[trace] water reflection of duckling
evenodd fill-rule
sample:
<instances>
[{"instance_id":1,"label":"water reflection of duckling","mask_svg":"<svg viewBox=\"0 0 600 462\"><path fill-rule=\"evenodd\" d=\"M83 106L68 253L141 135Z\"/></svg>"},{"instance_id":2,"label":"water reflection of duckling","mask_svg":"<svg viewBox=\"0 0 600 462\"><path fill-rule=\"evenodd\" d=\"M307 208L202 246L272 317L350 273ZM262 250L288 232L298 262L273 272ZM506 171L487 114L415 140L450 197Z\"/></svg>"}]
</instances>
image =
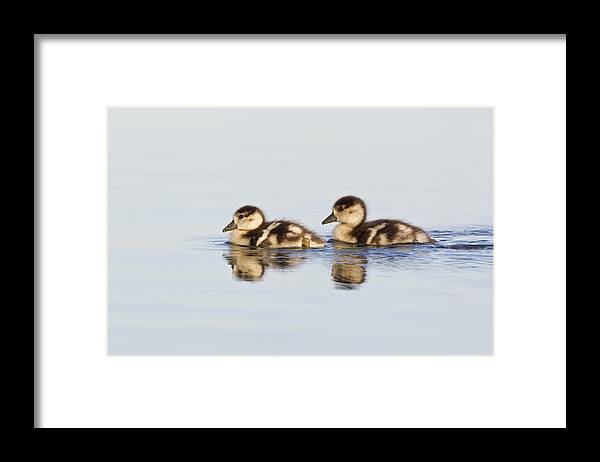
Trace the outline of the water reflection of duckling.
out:
<instances>
[{"instance_id":1,"label":"water reflection of duckling","mask_svg":"<svg viewBox=\"0 0 600 462\"><path fill-rule=\"evenodd\" d=\"M223 232L231 231L230 240L232 244L255 247L276 248L308 247L313 248L324 247L325 240L300 224L282 220L267 222L263 212L255 206L243 206L234 213L232 221L224 228Z\"/></svg>"},{"instance_id":2,"label":"water reflection of duckling","mask_svg":"<svg viewBox=\"0 0 600 462\"><path fill-rule=\"evenodd\" d=\"M264 275L266 268L269 267L283 270L295 268L303 262L305 258L303 255L292 255L290 252L261 249L257 248L253 249L236 245L232 245L227 253L223 255L228 264L231 266L233 276L238 279L248 281L256 281L261 279Z\"/></svg>"},{"instance_id":3,"label":"water reflection of duckling","mask_svg":"<svg viewBox=\"0 0 600 462\"><path fill-rule=\"evenodd\" d=\"M366 222L367 210L365 203L359 198L352 196L344 196L336 201L332 208L332 212L321 224L340 222L335 228L333 234L334 240L350 243L381 246L408 243L426 243L433 242L432 238L422 229L402 221L385 219Z\"/></svg>"},{"instance_id":4,"label":"water reflection of duckling","mask_svg":"<svg viewBox=\"0 0 600 462\"><path fill-rule=\"evenodd\" d=\"M349 253L339 252L335 252L332 267L331 276L337 288L352 289L366 281L366 269L368 261L364 254ZM333 247L338 250L356 248L356 247L344 243L336 242Z\"/></svg>"}]
</instances>

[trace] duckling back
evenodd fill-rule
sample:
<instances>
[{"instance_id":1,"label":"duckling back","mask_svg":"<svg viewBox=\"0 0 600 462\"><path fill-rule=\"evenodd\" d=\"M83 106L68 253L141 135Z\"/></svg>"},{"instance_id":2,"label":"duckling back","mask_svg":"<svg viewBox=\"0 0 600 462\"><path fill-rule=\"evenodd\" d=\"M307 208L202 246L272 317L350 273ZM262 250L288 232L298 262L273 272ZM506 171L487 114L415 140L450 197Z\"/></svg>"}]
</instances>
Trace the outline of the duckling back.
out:
<instances>
[{"instance_id":1,"label":"duckling back","mask_svg":"<svg viewBox=\"0 0 600 462\"><path fill-rule=\"evenodd\" d=\"M276 248L292 248L297 247L317 248L325 246L325 240L310 230L299 224L288 221L274 221L269 223L251 238L250 244L257 247Z\"/></svg>"},{"instance_id":2,"label":"duckling back","mask_svg":"<svg viewBox=\"0 0 600 462\"><path fill-rule=\"evenodd\" d=\"M397 220L377 220L365 223L355 231L356 238L358 243L369 245L388 245L410 243L427 243L433 241L427 233L419 227Z\"/></svg>"}]
</instances>

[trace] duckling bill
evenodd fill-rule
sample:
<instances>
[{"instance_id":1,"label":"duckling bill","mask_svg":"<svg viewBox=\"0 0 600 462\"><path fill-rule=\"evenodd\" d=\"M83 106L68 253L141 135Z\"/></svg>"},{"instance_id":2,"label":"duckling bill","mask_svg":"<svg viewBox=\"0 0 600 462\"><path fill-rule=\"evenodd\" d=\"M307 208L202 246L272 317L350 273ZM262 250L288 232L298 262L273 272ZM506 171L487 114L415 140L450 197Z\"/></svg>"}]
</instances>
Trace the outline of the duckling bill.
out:
<instances>
[{"instance_id":1,"label":"duckling bill","mask_svg":"<svg viewBox=\"0 0 600 462\"><path fill-rule=\"evenodd\" d=\"M237 245L246 246L272 248L288 248L301 247L318 248L325 246L325 240L300 224L282 220L267 222L264 213L257 207L248 205L240 208L234 213L232 221L223 228L223 232L231 232L230 242Z\"/></svg>"},{"instance_id":2,"label":"duckling bill","mask_svg":"<svg viewBox=\"0 0 600 462\"><path fill-rule=\"evenodd\" d=\"M363 200L354 196L344 196L334 203L331 214L323 220L322 224L340 222L334 229L333 236L335 240L348 243L381 246L408 243L429 243L434 241L425 231L418 227L399 220L381 219L367 222L367 207Z\"/></svg>"}]
</instances>

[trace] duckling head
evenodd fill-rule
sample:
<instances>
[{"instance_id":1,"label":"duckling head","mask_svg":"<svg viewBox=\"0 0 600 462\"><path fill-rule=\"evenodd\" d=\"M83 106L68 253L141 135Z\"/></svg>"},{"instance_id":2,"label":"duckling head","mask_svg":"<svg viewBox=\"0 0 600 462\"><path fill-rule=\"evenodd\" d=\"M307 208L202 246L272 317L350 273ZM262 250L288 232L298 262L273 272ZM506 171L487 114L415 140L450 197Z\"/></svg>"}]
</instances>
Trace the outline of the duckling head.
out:
<instances>
[{"instance_id":1,"label":"duckling head","mask_svg":"<svg viewBox=\"0 0 600 462\"><path fill-rule=\"evenodd\" d=\"M363 223L366 219L367 210L364 201L357 197L353 196L344 196L335 202L332 208L332 212L328 217L323 220L322 224L326 224L334 222L338 222L351 225L352 226L357 226Z\"/></svg>"},{"instance_id":2,"label":"duckling head","mask_svg":"<svg viewBox=\"0 0 600 462\"><path fill-rule=\"evenodd\" d=\"M233 214L233 220L223 228L223 232L231 231L237 229L244 231L250 231L259 228L265 221L265 217L262 211L257 207L248 205L240 208Z\"/></svg>"}]
</instances>

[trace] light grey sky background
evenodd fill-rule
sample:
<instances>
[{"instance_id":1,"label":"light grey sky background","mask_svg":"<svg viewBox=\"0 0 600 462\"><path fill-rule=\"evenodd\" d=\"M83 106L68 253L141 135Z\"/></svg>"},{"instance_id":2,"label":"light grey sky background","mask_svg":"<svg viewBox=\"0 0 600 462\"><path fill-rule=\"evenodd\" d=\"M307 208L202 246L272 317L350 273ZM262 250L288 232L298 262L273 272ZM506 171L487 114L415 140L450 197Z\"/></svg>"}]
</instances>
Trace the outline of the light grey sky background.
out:
<instances>
[{"instance_id":1,"label":"light grey sky background","mask_svg":"<svg viewBox=\"0 0 600 462\"><path fill-rule=\"evenodd\" d=\"M127 214L129 223L145 217L140 207L152 207L151 218L161 215L187 221L201 234L217 234L235 209L242 205L251 204L261 207L270 218L295 218L314 228L320 228L320 221L329 213L332 203L344 194L361 196L369 206L369 218L401 218L425 227L444 227L468 224L492 225L492 109L481 108L465 109L172 109L114 109L109 111L110 193L114 198L111 218L118 220L120 213ZM144 195L144 201L135 201L135 192Z\"/></svg>"}]
</instances>

